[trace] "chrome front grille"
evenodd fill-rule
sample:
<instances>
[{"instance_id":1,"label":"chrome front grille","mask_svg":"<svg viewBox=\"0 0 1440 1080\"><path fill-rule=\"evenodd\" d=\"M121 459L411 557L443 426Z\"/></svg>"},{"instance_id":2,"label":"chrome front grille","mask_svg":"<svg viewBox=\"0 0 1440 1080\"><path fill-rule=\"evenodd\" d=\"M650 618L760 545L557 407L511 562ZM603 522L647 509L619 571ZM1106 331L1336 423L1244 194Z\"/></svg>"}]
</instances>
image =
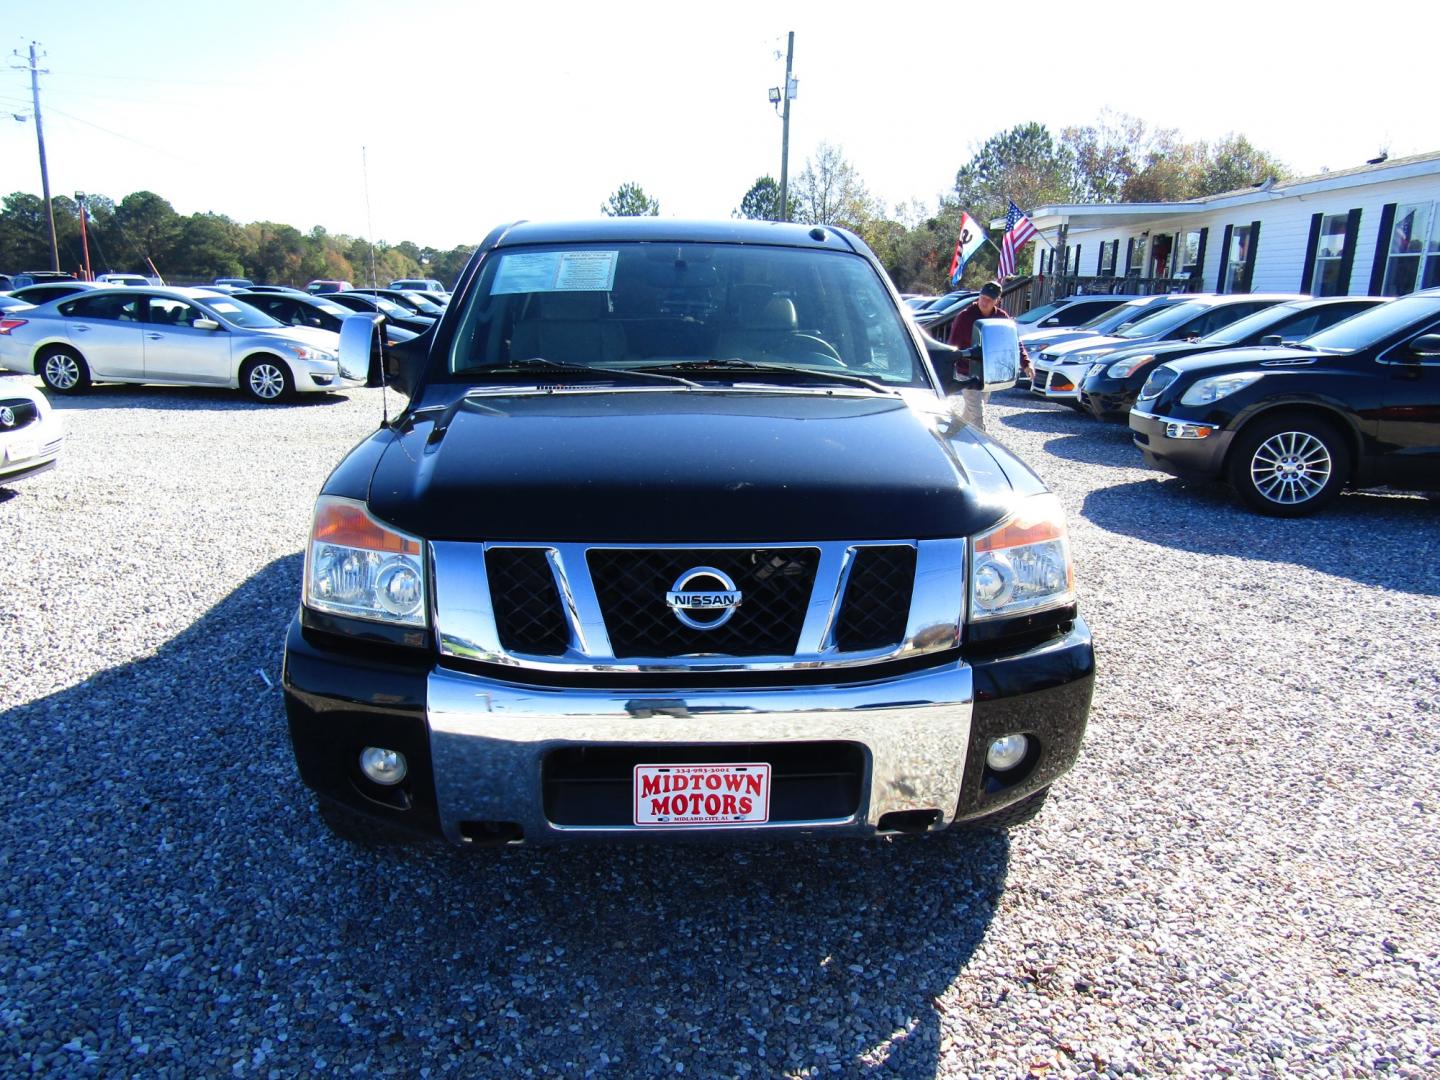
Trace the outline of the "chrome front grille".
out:
<instances>
[{"instance_id":1,"label":"chrome front grille","mask_svg":"<svg viewBox=\"0 0 1440 1080\"><path fill-rule=\"evenodd\" d=\"M869 664L952 648L958 644L964 614L966 541L962 540L745 545L635 545L431 543L435 586L433 615L443 656L550 671L639 672L703 670L768 670ZM679 578L696 567L711 567L727 575L743 598L729 619L713 630L684 626L665 600Z\"/></svg>"}]
</instances>

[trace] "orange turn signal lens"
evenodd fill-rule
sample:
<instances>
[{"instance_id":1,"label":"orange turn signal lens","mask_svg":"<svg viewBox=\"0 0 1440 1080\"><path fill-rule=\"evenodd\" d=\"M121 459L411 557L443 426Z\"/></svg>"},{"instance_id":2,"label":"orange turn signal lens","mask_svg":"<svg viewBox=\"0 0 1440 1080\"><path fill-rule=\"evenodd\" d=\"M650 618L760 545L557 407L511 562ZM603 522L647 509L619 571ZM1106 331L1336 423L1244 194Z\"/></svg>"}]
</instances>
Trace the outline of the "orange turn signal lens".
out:
<instances>
[{"instance_id":1,"label":"orange turn signal lens","mask_svg":"<svg viewBox=\"0 0 1440 1080\"><path fill-rule=\"evenodd\" d=\"M378 552L390 552L417 556L421 555L421 546L418 540L389 528L372 517L361 503L346 499L323 497L317 501L312 534L313 541Z\"/></svg>"},{"instance_id":2,"label":"orange turn signal lens","mask_svg":"<svg viewBox=\"0 0 1440 1080\"><path fill-rule=\"evenodd\" d=\"M1023 500L1014 516L1002 526L976 540L974 546L977 553L1003 550L1045 541L1062 539L1066 537L1063 509L1055 496L1037 496Z\"/></svg>"}]
</instances>

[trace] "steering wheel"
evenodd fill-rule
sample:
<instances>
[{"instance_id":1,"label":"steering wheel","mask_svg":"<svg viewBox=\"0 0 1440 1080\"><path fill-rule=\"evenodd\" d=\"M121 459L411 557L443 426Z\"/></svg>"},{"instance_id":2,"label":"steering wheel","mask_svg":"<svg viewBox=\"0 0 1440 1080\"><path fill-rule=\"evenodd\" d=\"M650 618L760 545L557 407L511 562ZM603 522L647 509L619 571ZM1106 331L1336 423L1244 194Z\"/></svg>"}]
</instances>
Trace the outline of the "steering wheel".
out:
<instances>
[{"instance_id":1,"label":"steering wheel","mask_svg":"<svg viewBox=\"0 0 1440 1080\"><path fill-rule=\"evenodd\" d=\"M829 342L817 336L804 333L793 333L776 343L774 348L769 350L789 360L817 362L822 366L849 368L838 352Z\"/></svg>"}]
</instances>

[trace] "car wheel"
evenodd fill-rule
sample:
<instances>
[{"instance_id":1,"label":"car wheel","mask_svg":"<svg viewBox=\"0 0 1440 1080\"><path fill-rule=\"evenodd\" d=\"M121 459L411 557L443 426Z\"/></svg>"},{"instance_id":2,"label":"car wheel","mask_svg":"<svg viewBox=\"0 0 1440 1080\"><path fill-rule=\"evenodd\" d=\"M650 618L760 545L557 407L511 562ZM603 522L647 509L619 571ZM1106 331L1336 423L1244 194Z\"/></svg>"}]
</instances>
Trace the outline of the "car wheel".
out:
<instances>
[{"instance_id":1,"label":"car wheel","mask_svg":"<svg viewBox=\"0 0 1440 1080\"><path fill-rule=\"evenodd\" d=\"M91 385L91 377L87 362L77 353L68 349L55 349L41 361L39 375L47 388L61 394L78 394L87 391Z\"/></svg>"},{"instance_id":2,"label":"car wheel","mask_svg":"<svg viewBox=\"0 0 1440 1080\"><path fill-rule=\"evenodd\" d=\"M240 382L242 391L253 400L265 403L271 403L286 399L293 391L293 382L287 365L278 358L267 356L248 359L242 368Z\"/></svg>"},{"instance_id":3,"label":"car wheel","mask_svg":"<svg viewBox=\"0 0 1440 1080\"><path fill-rule=\"evenodd\" d=\"M1024 824L1030 821L1041 812L1051 789L1047 786L1013 804L984 817L961 823L962 830L1001 830Z\"/></svg>"},{"instance_id":4,"label":"car wheel","mask_svg":"<svg viewBox=\"0 0 1440 1080\"><path fill-rule=\"evenodd\" d=\"M1258 419L1239 432L1229 463L1229 480L1249 508L1270 516L1297 517L1318 511L1337 495L1351 475L1351 454L1347 441L1333 424L1312 416L1292 414Z\"/></svg>"}]
</instances>

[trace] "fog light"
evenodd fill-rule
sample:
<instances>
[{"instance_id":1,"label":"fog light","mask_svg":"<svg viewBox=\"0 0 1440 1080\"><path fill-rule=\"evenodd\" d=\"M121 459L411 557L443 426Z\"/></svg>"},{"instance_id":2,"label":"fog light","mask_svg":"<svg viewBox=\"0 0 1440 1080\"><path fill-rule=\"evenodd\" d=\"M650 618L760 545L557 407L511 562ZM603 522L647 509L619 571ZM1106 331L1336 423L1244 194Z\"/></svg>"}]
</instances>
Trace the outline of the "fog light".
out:
<instances>
[{"instance_id":1,"label":"fog light","mask_svg":"<svg viewBox=\"0 0 1440 1080\"><path fill-rule=\"evenodd\" d=\"M371 780L381 785L392 786L401 782L406 777L407 767L404 755L398 751L376 747L366 747L361 751L360 764L363 772Z\"/></svg>"},{"instance_id":2,"label":"fog light","mask_svg":"<svg viewBox=\"0 0 1440 1080\"><path fill-rule=\"evenodd\" d=\"M1029 750L1029 740L1024 734L1014 734L993 741L989 746L986 757L987 765L993 770L1001 772L1014 768L1022 762Z\"/></svg>"},{"instance_id":3,"label":"fog light","mask_svg":"<svg viewBox=\"0 0 1440 1080\"><path fill-rule=\"evenodd\" d=\"M1180 422L1171 422L1166 425L1166 436L1175 439L1203 439L1208 437L1213 433L1213 428L1209 426Z\"/></svg>"}]
</instances>

